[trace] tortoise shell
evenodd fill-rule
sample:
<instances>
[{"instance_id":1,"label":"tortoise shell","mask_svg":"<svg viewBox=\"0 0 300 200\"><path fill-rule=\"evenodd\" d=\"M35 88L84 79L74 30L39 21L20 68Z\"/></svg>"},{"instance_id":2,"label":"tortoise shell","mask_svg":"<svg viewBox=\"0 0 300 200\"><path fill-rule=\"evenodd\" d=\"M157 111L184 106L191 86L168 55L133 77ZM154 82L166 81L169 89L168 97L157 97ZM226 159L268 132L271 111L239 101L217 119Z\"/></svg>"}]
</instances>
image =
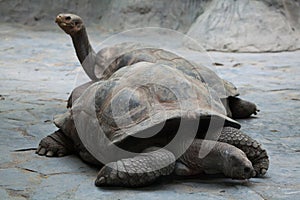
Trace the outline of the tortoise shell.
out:
<instances>
[{"instance_id":1,"label":"tortoise shell","mask_svg":"<svg viewBox=\"0 0 300 200\"><path fill-rule=\"evenodd\" d=\"M75 103L72 108L72 117L79 132L95 132L90 135L97 135L97 143L103 143L102 147L108 144L104 138L109 138L109 145L119 144L128 139L134 137L143 138L147 140L160 131L164 126L163 124L172 119L187 119L196 121L201 123L202 119L215 117L216 119L220 119L224 121L218 125L224 127L224 123L229 123L231 126L239 128L240 126L237 122L226 116L226 111L216 91L210 88L207 83L198 80L178 68L167 65L147 62L139 62L132 65L123 67L115 72L106 80L102 80L91 85ZM63 124L56 124L61 128ZM92 136L89 140L96 140ZM159 139L165 136L160 135ZM100 127L101 131L98 131Z\"/></svg>"},{"instance_id":2,"label":"tortoise shell","mask_svg":"<svg viewBox=\"0 0 300 200\"><path fill-rule=\"evenodd\" d=\"M108 155L117 155L121 158L128 157L127 150L131 152L140 152L144 149L151 146L165 146L170 144L171 148L167 147L177 156L183 152L176 153L176 145L188 138L191 142L202 130L221 129L224 125L240 128L239 124L227 116L226 109L221 101L229 95L236 96L237 92L234 86L220 78L208 68L194 65L180 56L161 49L143 48L125 53L113 61L104 72L101 79L87 88L83 94L73 103L71 110L61 118L56 118L55 124L72 138L76 138L78 133L80 143L99 160L106 159L103 164L112 160L107 160ZM127 153L117 150L116 146L121 147ZM213 138L219 136L207 134ZM70 131L76 129L77 133Z\"/></svg>"}]
</instances>

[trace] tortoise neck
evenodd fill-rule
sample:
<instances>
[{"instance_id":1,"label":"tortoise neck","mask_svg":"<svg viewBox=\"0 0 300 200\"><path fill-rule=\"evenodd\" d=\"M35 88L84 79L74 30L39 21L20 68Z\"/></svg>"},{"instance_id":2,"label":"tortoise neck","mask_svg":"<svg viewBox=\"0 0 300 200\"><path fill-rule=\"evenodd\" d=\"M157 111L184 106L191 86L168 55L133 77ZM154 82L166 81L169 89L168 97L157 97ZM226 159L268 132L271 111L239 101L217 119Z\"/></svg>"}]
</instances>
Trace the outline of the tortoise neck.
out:
<instances>
[{"instance_id":1,"label":"tortoise neck","mask_svg":"<svg viewBox=\"0 0 300 200\"><path fill-rule=\"evenodd\" d=\"M87 29L83 26L81 30L72 35L71 35L74 47L76 51L77 56L81 64L83 63L87 56L91 53L93 53L93 50L89 42L88 36L86 30Z\"/></svg>"}]
</instances>

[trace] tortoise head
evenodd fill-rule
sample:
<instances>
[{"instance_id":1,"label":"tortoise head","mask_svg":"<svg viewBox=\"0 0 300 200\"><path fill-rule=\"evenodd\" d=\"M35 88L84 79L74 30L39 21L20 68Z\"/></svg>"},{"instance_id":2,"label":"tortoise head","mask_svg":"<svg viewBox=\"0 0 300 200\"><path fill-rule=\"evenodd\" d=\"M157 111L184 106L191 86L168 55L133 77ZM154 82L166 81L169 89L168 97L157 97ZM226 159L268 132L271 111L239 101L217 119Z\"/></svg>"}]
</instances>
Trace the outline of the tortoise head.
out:
<instances>
[{"instance_id":1,"label":"tortoise head","mask_svg":"<svg viewBox=\"0 0 300 200\"><path fill-rule=\"evenodd\" d=\"M56 17L55 21L61 29L65 31L67 34L72 35L78 32L84 28L83 20L78 16L73 14L60 14Z\"/></svg>"},{"instance_id":2,"label":"tortoise head","mask_svg":"<svg viewBox=\"0 0 300 200\"><path fill-rule=\"evenodd\" d=\"M227 165L225 167L225 175L228 175L234 179L242 180L244 179L248 179L255 176L254 175L255 171L254 170L252 164L248 159L245 153L239 149L236 149L239 151L231 152L232 153L229 157L228 155Z\"/></svg>"}]
</instances>

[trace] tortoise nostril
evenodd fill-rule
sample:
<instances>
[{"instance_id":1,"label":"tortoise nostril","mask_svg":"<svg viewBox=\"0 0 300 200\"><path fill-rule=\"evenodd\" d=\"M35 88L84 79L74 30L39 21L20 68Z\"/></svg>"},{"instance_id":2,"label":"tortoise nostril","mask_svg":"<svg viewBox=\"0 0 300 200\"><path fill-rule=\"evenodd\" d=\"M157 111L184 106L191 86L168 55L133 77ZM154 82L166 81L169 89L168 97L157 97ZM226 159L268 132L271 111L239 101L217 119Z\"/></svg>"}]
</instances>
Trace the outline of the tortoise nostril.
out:
<instances>
[{"instance_id":1,"label":"tortoise nostril","mask_svg":"<svg viewBox=\"0 0 300 200\"><path fill-rule=\"evenodd\" d=\"M71 21L71 17L70 16L66 16L65 19L69 21L70 19Z\"/></svg>"}]
</instances>

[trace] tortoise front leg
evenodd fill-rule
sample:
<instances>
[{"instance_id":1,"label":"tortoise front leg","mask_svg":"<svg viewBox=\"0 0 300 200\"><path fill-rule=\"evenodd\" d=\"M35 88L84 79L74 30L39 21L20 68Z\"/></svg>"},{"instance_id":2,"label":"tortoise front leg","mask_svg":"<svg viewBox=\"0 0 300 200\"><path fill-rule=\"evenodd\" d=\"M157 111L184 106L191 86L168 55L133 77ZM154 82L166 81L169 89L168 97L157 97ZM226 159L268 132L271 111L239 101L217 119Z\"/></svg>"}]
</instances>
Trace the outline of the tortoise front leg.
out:
<instances>
[{"instance_id":1,"label":"tortoise front leg","mask_svg":"<svg viewBox=\"0 0 300 200\"><path fill-rule=\"evenodd\" d=\"M66 136L62 131L61 129L60 129L55 132L49 135L41 140L37 149L36 152L38 155L52 157L58 156L59 157L68 155L74 153L74 145L71 139Z\"/></svg>"},{"instance_id":2,"label":"tortoise front leg","mask_svg":"<svg viewBox=\"0 0 300 200\"><path fill-rule=\"evenodd\" d=\"M115 186L136 187L145 186L151 184L161 176L168 175L172 173L174 169L175 163L175 156L170 151L163 149L159 149L156 151L148 152L148 148L145 151L137 156L132 158L122 159L116 162L112 162L105 165L100 171L95 182L95 186ZM154 149L153 148L149 148L149 151Z\"/></svg>"},{"instance_id":3,"label":"tortoise front leg","mask_svg":"<svg viewBox=\"0 0 300 200\"><path fill-rule=\"evenodd\" d=\"M231 127L224 127L219 138L218 137L218 141L230 144L244 151L250 161L251 161L256 173L255 172L255 176L260 176L265 175L269 167L269 159L266 150L262 148L260 143L253 139L249 136L243 133L238 129Z\"/></svg>"}]
</instances>

